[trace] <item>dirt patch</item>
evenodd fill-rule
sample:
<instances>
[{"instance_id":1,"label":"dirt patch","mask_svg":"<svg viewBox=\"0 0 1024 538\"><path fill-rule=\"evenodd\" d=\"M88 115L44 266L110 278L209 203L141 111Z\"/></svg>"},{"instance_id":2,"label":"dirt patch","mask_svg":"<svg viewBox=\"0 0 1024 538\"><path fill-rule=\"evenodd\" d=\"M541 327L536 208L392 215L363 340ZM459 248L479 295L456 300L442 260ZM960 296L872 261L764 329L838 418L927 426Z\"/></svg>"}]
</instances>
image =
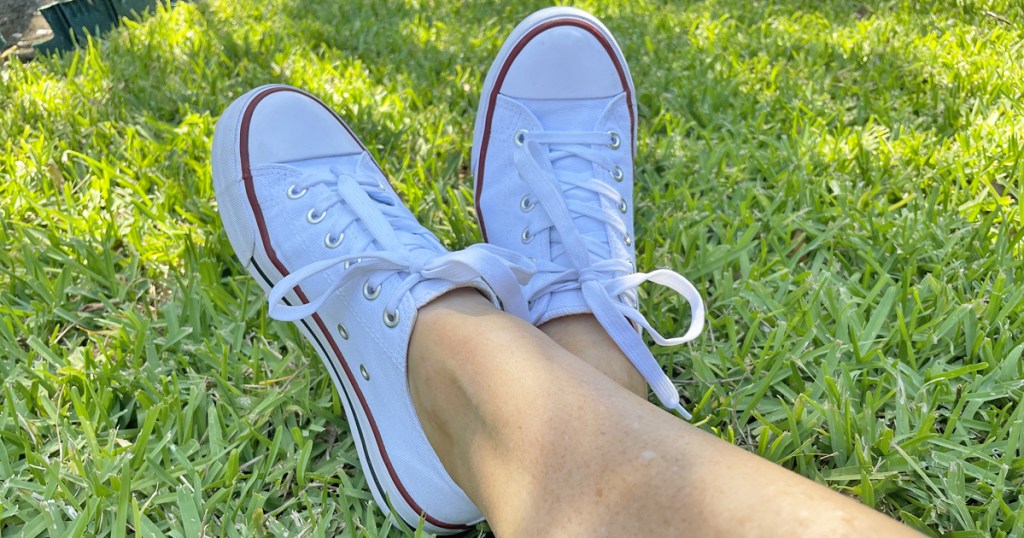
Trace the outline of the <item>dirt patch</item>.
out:
<instances>
[{"instance_id":1,"label":"dirt patch","mask_svg":"<svg viewBox=\"0 0 1024 538\"><path fill-rule=\"evenodd\" d=\"M26 30L28 30L33 17L42 3L41 0L0 0L0 34L11 44L15 43L22 39L32 37L27 35Z\"/></svg>"}]
</instances>

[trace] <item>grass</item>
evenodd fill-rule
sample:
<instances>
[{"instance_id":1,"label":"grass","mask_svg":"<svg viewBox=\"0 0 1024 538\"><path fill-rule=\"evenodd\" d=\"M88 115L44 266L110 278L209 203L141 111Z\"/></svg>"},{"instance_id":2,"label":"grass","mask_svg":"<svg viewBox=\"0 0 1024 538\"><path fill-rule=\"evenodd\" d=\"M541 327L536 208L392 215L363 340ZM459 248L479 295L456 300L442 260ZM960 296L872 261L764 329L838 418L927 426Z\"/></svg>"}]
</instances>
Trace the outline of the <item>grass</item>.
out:
<instances>
[{"instance_id":1,"label":"grass","mask_svg":"<svg viewBox=\"0 0 1024 538\"><path fill-rule=\"evenodd\" d=\"M690 347L657 350L703 428L896 517L932 536L1024 537L1024 286L1024 228L1018 201L1024 191L1024 8L1014 0L900 1L707 0L698 2L580 3L604 19L622 44L638 86L641 121L638 166L638 266L675 268L690 277L706 296L710 317L705 335ZM541 2L203 0L175 5L69 55L0 69L0 536L197 535L401 536L409 533L382 515L370 498L331 380L292 325L268 320L263 296L235 260L216 213L208 162L214 121L231 100L253 86L275 81L307 88L336 108L369 145L416 214L452 248L478 242L468 169L472 121L484 72L508 31ZM668 335L684 328L678 301L653 289L645 300L647 316Z\"/></svg>"}]
</instances>

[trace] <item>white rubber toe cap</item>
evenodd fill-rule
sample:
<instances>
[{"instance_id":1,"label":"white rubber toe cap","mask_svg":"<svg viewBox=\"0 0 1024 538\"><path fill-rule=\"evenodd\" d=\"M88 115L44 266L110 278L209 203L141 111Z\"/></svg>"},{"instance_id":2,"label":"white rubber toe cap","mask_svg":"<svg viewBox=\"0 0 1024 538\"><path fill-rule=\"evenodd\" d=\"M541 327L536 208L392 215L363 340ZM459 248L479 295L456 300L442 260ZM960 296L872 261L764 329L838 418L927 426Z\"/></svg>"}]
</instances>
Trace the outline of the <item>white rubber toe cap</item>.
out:
<instances>
[{"instance_id":1,"label":"white rubber toe cap","mask_svg":"<svg viewBox=\"0 0 1024 538\"><path fill-rule=\"evenodd\" d=\"M586 99L611 97L625 91L612 59L612 53L591 33L577 26L561 25L542 30L525 44L509 67L500 91L504 95L515 98L534 99Z\"/></svg>"},{"instance_id":2,"label":"white rubber toe cap","mask_svg":"<svg viewBox=\"0 0 1024 538\"><path fill-rule=\"evenodd\" d=\"M304 94L293 91L280 91L268 95L253 109L248 128L250 166L274 163L285 163L325 157L359 153L363 150L332 112Z\"/></svg>"}]
</instances>

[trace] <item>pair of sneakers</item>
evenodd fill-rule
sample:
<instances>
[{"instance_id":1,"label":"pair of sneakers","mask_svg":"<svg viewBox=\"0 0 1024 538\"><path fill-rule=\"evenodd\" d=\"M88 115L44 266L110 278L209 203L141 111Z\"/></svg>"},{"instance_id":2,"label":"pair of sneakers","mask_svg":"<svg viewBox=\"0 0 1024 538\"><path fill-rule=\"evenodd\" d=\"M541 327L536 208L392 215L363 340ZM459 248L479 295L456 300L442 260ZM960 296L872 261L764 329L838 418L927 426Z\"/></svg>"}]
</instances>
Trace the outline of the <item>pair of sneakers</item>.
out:
<instances>
[{"instance_id":1,"label":"pair of sneakers","mask_svg":"<svg viewBox=\"0 0 1024 538\"><path fill-rule=\"evenodd\" d=\"M574 8L559 7L542 10L525 19L504 43L486 78L475 126L473 153L477 215L486 243L449 253L403 204L363 144L329 107L302 90L278 85L259 87L236 100L218 121L213 142L212 170L219 208L230 243L248 271L268 294L272 318L294 322L322 359L338 388L368 485L380 508L410 525L441 534L465 531L484 517L444 469L422 430L407 387L406 362L409 340L419 308L455 288L474 287L500 308L537 325L567 315L592 313L652 387L662 404L688 418L676 389L640 338L645 329L659 345L675 345L694 339L703 327L703 302L689 281L671 270L635 273L632 189L637 114L634 89L623 55L608 30L592 16ZM691 306L691 325L684 336L664 339L639 313L636 287L648 280L679 292Z\"/></svg>"}]
</instances>

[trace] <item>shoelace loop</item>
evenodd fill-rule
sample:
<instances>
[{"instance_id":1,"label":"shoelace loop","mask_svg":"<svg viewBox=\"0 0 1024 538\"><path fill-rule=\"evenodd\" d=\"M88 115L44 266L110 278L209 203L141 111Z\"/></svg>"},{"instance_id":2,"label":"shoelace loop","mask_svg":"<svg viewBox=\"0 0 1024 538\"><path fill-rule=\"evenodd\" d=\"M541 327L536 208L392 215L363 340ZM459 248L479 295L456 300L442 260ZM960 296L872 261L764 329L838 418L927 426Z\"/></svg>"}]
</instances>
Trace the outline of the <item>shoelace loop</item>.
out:
<instances>
[{"instance_id":1,"label":"shoelace loop","mask_svg":"<svg viewBox=\"0 0 1024 538\"><path fill-rule=\"evenodd\" d=\"M663 406L678 411L686 420L693 417L680 403L678 392L630 321L649 333L658 345L677 345L693 340L703 329L704 305L699 293L686 278L671 270L659 270L648 273L634 273L630 261L607 259L608 253L600 238L581 234L576 223L582 219L593 219L621 234L622 240L628 246L631 240L621 214L617 191L601 180L556 172L553 163L563 158L580 157L612 173L619 169L607 155L593 146L604 145L613 150L618 147L609 132L527 132L517 136L514 163L520 178L526 182L535 200L543 209L548 218L538 229L527 228L533 236L551 228L552 259L567 258L570 267L556 263L538 264L539 291L530 299L532 304L540 303L534 321L540 317L552 292L579 289L591 312L649 384ZM653 328L634 306L626 304L625 298L633 296L637 287L644 282L653 282L672 289L686 299L691 309L691 325L682 337L665 338ZM589 192L609 201L608 207L578 202L572 191Z\"/></svg>"},{"instance_id":2,"label":"shoelace loop","mask_svg":"<svg viewBox=\"0 0 1024 538\"><path fill-rule=\"evenodd\" d=\"M336 167L330 167L330 174L302 175L288 190L289 198L296 199L292 194L306 190L318 184L332 186L318 201L312 210L324 215L336 206L346 206L349 217L330 220L331 225L341 227L341 235L358 222L365 230L365 234L348 234L363 236L362 244L346 245L349 253L311 263L288 274L272 287L268 299L270 316L278 320L293 321L307 317L319 310L334 292L353 281L364 278L364 298L376 301L385 280L398 273L406 273L397 287L388 291L385 307L385 323L390 314L397 324L397 314L401 301L418 284L426 280L442 280L464 285L481 278L489 286L507 311L519 316L528 316L528 309L520 290L534 272L533 264L524 256L492 245L480 244L455 252L449 252L399 204L373 174L346 174ZM323 272L335 277L324 290L304 304L290 305L284 301L287 294L308 279Z\"/></svg>"}]
</instances>

